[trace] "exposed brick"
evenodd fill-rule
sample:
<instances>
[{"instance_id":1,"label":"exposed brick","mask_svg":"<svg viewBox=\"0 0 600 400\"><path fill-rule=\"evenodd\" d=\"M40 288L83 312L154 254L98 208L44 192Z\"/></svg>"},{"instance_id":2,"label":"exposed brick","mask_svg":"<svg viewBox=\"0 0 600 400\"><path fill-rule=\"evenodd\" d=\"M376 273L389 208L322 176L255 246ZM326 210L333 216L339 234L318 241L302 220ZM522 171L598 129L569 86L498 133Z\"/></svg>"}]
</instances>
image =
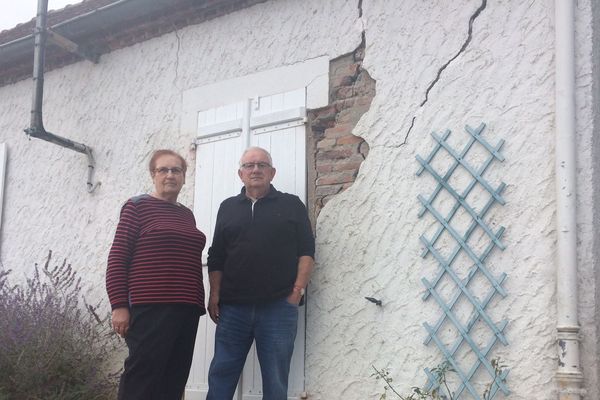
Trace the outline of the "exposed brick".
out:
<instances>
[{"instance_id":1,"label":"exposed brick","mask_svg":"<svg viewBox=\"0 0 600 400\"><path fill-rule=\"evenodd\" d=\"M314 118L311 123L313 129L322 127L324 129L332 124L335 120L337 113L335 106L329 106L314 110L311 111L314 113Z\"/></svg>"},{"instance_id":2,"label":"exposed brick","mask_svg":"<svg viewBox=\"0 0 600 400\"><path fill-rule=\"evenodd\" d=\"M342 190L343 186L344 185L326 185L318 186L315 193L318 196L324 196L333 195L338 193Z\"/></svg>"},{"instance_id":3,"label":"exposed brick","mask_svg":"<svg viewBox=\"0 0 600 400\"><path fill-rule=\"evenodd\" d=\"M347 158L356 152L351 148L335 148L335 149L324 151L317 153L316 158L318 160L337 160Z\"/></svg>"},{"instance_id":4,"label":"exposed brick","mask_svg":"<svg viewBox=\"0 0 600 400\"><path fill-rule=\"evenodd\" d=\"M334 103L335 107L338 112L344 109L349 108L353 106L355 102L355 98L354 97L335 101Z\"/></svg>"},{"instance_id":5,"label":"exposed brick","mask_svg":"<svg viewBox=\"0 0 600 400\"><path fill-rule=\"evenodd\" d=\"M368 110L372 102L373 97L371 96L361 96L355 98L355 106L357 106L365 110L365 111Z\"/></svg>"},{"instance_id":6,"label":"exposed brick","mask_svg":"<svg viewBox=\"0 0 600 400\"><path fill-rule=\"evenodd\" d=\"M334 81L332 86L335 88L342 87L346 87L352 85L355 79L351 76L346 75L342 75L338 77L337 77L336 81Z\"/></svg>"},{"instance_id":7,"label":"exposed brick","mask_svg":"<svg viewBox=\"0 0 600 400\"><path fill-rule=\"evenodd\" d=\"M346 87L341 87L336 90L336 94L335 95L337 99L347 99L352 97L355 95L354 88L353 86L348 86Z\"/></svg>"},{"instance_id":8,"label":"exposed brick","mask_svg":"<svg viewBox=\"0 0 600 400\"><path fill-rule=\"evenodd\" d=\"M333 164L331 163L324 163L320 165L319 166L318 162L316 168L317 174L327 173L332 171L333 169Z\"/></svg>"},{"instance_id":9,"label":"exposed brick","mask_svg":"<svg viewBox=\"0 0 600 400\"><path fill-rule=\"evenodd\" d=\"M358 76L361 70L361 63L357 62L353 62L355 63L350 64L347 68L348 75L357 76Z\"/></svg>"},{"instance_id":10,"label":"exposed brick","mask_svg":"<svg viewBox=\"0 0 600 400\"><path fill-rule=\"evenodd\" d=\"M333 165L332 171L336 172L345 171L357 171L364 160L360 160L362 161L348 162L339 162Z\"/></svg>"},{"instance_id":11,"label":"exposed brick","mask_svg":"<svg viewBox=\"0 0 600 400\"><path fill-rule=\"evenodd\" d=\"M317 186L326 185L341 184L349 182L353 182L355 178L355 172L347 172L343 171L345 172L331 173L326 176L320 177L317 180Z\"/></svg>"},{"instance_id":12,"label":"exposed brick","mask_svg":"<svg viewBox=\"0 0 600 400\"><path fill-rule=\"evenodd\" d=\"M354 87L354 91L357 96L368 96L372 100L375 94L375 82L365 70L359 76Z\"/></svg>"},{"instance_id":13,"label":"exposed brick","mask_svg":"<svg viewBox=\"0 0 600 400\"><path fill-rule=\"evenodd\" d=\"M336 122L342 124L350 124L355 125L363 114L369 109L362 106L358 107L357 106L356 102L353 107L340 111L337 117Z\"/></svg>"},{"instance_id":14,"label":"exposed brick","mask_svg":"<svg viewBox=\"0 0 600 400\"><path fill-rule=\"evenodd\" d=\"M340 145L349 144L361 143L364 139L360 137L353 135L346 135L348 136L344 136L337 138L336 143Z\"/></svg>"},{"instance_id":15,"label":"exposed brick","mask_svg":"<svg viewBox=\"0 0 600 400\"><path fill-rule=\"evenodd\" d=\"M317 149L326 149L331 148L336 145L337 140L334 138L328 138L320 140L317 144Z\"/></svg>"},{"instance_id":16,"label":"exposed brick","mask_svg":"<svg viewBox=\"0 0 600 400\"><path fill-rule=\"evenodd\" d=\"M334 127L326 129L324 133L326 138L332 138L334 139L345 136L351 133L354 126L353 124L342 124L338 125L335 125Z\"/></svg>"},{"instance_id":17,"label":"exposed brick","mask_svg":"<svg viewBox=\"0 0 600 400\"><path fill-rule=\"evenodd\" d=\"M311 110L308 115L310 125L314 140L314 159L316 174L314 197L311 201L314 214L316 217L324 205L334 196L350 187L354 181L361 165L369 151L369 147L365 140L351 133L360 118L369 108L375 93L376 83L365 70L361 69L361 61L364 56L364 41L354 52L330 61L330 106L317 110Z\"/></svg>"}]
</instances>

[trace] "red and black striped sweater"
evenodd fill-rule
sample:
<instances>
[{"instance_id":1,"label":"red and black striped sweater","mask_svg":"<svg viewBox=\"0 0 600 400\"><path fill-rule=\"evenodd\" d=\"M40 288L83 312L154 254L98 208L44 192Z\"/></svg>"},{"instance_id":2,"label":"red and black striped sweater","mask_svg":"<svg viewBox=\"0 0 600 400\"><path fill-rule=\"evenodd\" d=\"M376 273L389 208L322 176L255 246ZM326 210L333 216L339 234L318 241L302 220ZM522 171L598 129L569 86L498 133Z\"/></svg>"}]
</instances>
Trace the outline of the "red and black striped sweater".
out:
<instances>
[{"instance_id":1,"label":"red and black striped sweater","mask_svg":"<svg viewBox=\"0 0 600 400\"><path fill-rule=\"evenodd\" d=\"M182 205L170 203L147 195L140 195L130 199L123 205L113 243L109 253L106 277L106 286L112 309L144 304L193 304L199 306L205 313L202 274L202 253L206 240L205 235L197 229L192 211Z\"/></svg>"}]
</instances>

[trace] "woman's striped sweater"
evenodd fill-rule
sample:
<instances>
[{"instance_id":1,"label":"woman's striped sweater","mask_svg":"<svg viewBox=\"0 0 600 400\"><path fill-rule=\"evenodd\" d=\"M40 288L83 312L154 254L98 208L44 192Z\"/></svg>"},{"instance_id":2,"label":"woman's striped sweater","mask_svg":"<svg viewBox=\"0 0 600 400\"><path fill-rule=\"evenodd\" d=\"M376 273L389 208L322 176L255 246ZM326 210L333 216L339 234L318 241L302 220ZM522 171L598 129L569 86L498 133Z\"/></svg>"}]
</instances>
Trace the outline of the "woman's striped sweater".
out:
<instances>
[{"instance_id":1,"label":"woman's striped sweater","mask_svg":"<svg viewBox=\"0 0 600 400\"><path fill-rule=\"evenodd\" d=\"M134 305L147 304L195 304L205 312L202 273L202 253L206 240L205 235L197 229L192 211L179 204L173 204L145 194L129 199L122 208L113 243L109 254L106 278L106 286L112 309Z\"/></svg>"}]
</instances>

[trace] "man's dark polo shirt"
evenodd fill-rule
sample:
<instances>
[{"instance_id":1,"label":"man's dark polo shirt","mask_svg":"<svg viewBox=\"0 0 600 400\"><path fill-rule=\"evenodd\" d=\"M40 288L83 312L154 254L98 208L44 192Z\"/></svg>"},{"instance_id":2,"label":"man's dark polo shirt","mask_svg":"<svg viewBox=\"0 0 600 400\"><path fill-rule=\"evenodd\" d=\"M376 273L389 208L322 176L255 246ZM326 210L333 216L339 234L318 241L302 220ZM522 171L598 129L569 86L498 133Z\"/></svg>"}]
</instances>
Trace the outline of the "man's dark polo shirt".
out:
<instances>
[{"instance_id":1,"label":"man's dark polo shirt","mask_svg":"<svg viewBox=\"0 0 600 400\"><path fill-rule=\"evenodd\" d=\"M269 194L253 203L246 195L244 187L239 195L229 198L222 202L219 209L212 244L209 250L208 263L208 272L222 271L220 298L221 303L257 303L285 297L291 293L298 272L298 260L300 256L309 256L314 258L315 244L306 208L297 196L277 191L271 184Z\"/></svg>"}]
</instances>

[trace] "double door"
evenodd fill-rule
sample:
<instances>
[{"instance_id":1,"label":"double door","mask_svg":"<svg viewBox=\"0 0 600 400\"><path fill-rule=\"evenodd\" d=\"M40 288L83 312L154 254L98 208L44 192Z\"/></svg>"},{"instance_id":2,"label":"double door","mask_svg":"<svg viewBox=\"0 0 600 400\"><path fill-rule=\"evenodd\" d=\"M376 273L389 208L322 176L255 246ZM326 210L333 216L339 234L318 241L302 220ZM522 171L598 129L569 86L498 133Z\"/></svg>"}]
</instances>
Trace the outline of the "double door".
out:
<instances>
[{"instance_id":1,"label":"double door","mask_svg":"<svg viewBox=\"0 0 600 400\"><path fill-rule=\"evenodd\" d=\"M240 156L248 146L258 146L270 151L277 173L272 183L280 191L296 194L305 202L306 196L306 141L305 114L306 95L303 89L251 99L199 112L196 142L196 163L194 187L194 210L198 227L207 235L207 244L203 256L204 285L208 296L208 272L206 266L206 256L212 239L218 208L223 200L239 193L242 185L237 174ZM207 316L200 319L194 357L185 393L185 400L205 400L208 388L208 371L214 352L215 323ZM299 315L298 328L290 374L288 399L298 399L304 391L305 315L305 306ZM262 400L262 384L259 364L253 344L247 359L234 400Z\"/></svg>"}]
</instances>

